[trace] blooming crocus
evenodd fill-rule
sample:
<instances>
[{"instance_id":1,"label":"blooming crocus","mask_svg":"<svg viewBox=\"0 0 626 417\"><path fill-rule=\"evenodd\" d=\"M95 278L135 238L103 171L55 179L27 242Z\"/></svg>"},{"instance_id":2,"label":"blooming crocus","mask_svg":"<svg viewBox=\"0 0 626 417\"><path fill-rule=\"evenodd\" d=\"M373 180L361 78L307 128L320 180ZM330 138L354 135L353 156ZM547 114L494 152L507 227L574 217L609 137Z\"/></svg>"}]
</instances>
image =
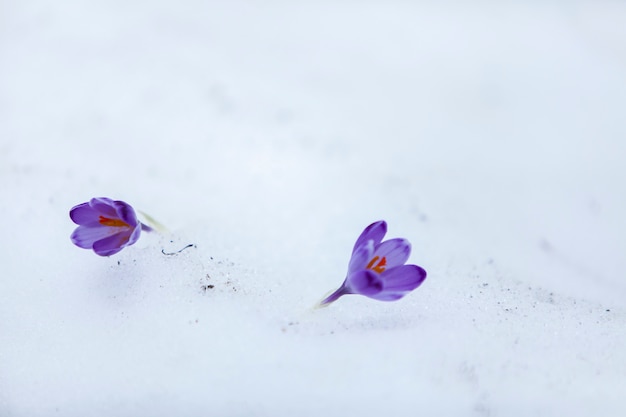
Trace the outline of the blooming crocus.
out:
<instances>
[{"instance_id":1,"label":"blooming crocus","mask_svg":"<svg viewBox=\"0 0 626 417\"><path fill-rule=\"evenodd\" d=\"M79 247L87 249L93 249L95 253L101 256L110 256L135 243L138 239L142 230L151 232L152 228L142 224L138 221L134 210L130 205L122 201L116 201L103 197L93 198L88 202L77 205L70 210L70 217L74 223L79 225L71 235L72 242Z\"/></svg>"},{"instance_id":2,"label":"blooming crocus","mask_svg":"<svg viewBox=\"0 0 626 417\"><path fill-rule=\"evenodd\" d=\"M410 256L411 246L407 239L398 238L382 241L387 231L387 225L385 221L379 221L370 225L361 233L354 246L348 268L348 272L345 280L339 289L323 300L319 305L324 306L336 301L340 297L347 294L358 294L382 301L393 301L401 298L419 286L425 279L427 274L424 269L416 265L404 265Z\"/></svg>"}]
</instances>

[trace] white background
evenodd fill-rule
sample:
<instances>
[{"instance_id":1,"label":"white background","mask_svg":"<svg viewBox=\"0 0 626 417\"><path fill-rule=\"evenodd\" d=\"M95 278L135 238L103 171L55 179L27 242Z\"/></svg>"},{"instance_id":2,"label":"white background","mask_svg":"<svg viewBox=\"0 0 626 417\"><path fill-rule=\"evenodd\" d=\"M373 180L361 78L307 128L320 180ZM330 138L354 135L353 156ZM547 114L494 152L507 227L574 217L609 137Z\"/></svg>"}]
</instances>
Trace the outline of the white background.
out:
<instances>
[{"instance_id":1,"label":"white background","mask_svg":"<svg viewBox=\"0 0 626 417\"><path fill-rule=\"evenodd\" d=\"M0 416L556 416L626 416L626 255L626 119L626 3L617 1L503 2L318 1L314 2L5 0L0 3L0 266ZM423 266L430 275L419 289L394 304L348 295L323 310L312 307L343 280L354 240L366 225L381 218L389 222L389 237L405 237L414 244L410 262ZM124 200L166 225L168 232L143 235L137 244L108 259L71 245L69 208L98 195ZM189 244L196 245L175 256L162 255Z\"/></svg>"}]
</instances>

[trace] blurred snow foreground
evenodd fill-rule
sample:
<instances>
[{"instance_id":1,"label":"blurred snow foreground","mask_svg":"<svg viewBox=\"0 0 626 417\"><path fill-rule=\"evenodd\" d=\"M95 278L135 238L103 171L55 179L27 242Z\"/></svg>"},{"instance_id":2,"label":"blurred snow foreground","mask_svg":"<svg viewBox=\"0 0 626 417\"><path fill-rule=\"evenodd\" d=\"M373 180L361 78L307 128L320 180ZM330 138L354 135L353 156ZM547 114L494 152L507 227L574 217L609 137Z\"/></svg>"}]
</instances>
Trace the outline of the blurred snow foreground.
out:
<instances>
[{"instance_id":1,"label":"blurred snow foreground","mask_svg":"<svg viewBox=\"0 0 626 417\"><path fill-rule=\"evenodd\" d=\"M235 2L167 1L48 2L2 1L0 15L0 174L2 229L0 301L0 416L345 416L471 416L626 416L626 281L626 191L624 184L626 82L626 5L622 2L486 2L472 6L459 2ZM410 262L423 266L430 276L418 290L392 304L349 295L325 309L311 309L344 278L354 239L365 225L381 218L388 220L390 236L403 236L413 244ZM114 256L102 258L71 245L70 207L99 194L130 201L166 225L170 233L149 234Z\"/></svg>"}]
</instances>

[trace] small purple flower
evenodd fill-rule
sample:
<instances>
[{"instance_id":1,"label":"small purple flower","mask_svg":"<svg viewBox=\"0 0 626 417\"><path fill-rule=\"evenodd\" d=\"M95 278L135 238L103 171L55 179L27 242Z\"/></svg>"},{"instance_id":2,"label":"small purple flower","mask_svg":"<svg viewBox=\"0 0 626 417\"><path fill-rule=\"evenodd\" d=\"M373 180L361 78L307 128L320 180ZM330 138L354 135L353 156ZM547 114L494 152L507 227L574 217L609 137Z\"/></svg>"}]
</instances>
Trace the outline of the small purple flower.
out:
<instances>
[{"instance_id":1,"label":"small purple flower","mask_svg":"<svg viewBox=\"0 0 626 417\"><path fill-rule=\"evenodd\" d=\"M387 225L385 221L378 221L368 226L361 234L355 244L349 264L347 276L341 287L321 302L319 306L325 306L335 301L340 297L347 294L359 294L382 301L396 301L418 287L425 279L427 274L424 269L416 265L404 265L410 256L411 246L407 239L397 238L381 242L387 231Z\"/></svg>"},{"instance_id":2,"label":"small purple flower","mask_svg":"<svg viewBox=\"0 0 626 417\"><path fill-rule=\"evenodd\" d=\"M86 249L93 249L95 253L101 256L110 256L135 243L138 239L142 230L151 232L152 228L138 222L134 209L124 201L115 201L108 198L101 197L92 199L88 202L77 205L70 210L70 217L74 223L79 225L71 235L71 240L76 246Z\"/></svg>"}]
</instances>

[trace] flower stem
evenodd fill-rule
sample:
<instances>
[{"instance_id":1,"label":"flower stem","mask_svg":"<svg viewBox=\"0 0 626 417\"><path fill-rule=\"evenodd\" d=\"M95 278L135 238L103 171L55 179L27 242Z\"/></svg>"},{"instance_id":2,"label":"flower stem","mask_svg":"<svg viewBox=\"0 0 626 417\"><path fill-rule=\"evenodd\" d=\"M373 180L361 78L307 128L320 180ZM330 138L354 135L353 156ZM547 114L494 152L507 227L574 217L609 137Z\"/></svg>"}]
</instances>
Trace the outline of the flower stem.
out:
<instances>
[{"instance_id":1,"label":"flower stem","mask_svg":"<svg viewBox=\"0 0 626 417\"><path fill-rule=\"evenodd\" d=\"M147 221L147 222L151 224L151 226L146 225L142 221L142 231L150 232L155 231L162 233L168 232L167 231L167 229L161 224L152 217L144 212L137 210Z\"/></svg>"},{"instance_id":2,"label":"flower stem","mask_svg":"<svg viewBox=\"0 0 626 417\"><path fill-rule=\"evenodd\" d=\"M325 307L327 306L338 299L342 296L346 294L347 294L344 287L342 286L320 302L318 307Z\"/></svg>"}]
</instances>

